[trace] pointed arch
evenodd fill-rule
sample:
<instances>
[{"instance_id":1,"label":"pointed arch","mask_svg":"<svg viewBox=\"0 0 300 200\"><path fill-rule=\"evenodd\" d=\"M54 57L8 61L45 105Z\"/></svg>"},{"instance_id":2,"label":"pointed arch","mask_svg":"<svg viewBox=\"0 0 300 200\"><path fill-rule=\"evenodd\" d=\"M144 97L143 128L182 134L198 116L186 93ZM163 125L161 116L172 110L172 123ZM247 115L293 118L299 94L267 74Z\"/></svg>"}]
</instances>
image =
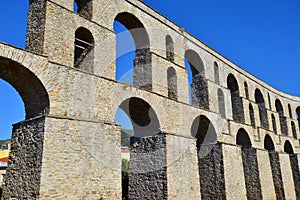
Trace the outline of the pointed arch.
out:
<instances>
[{"instance_id":1,"label":"pointed arch","mask_svg":"<svg viewBox=\"0 0 300 200\"><path fill-rule=\"evenodd\" d=\"M227 88L229 89L231 94L232 108L233 119L238 122L243 123L245 122L244 116L244 112L242 100L239 93L239 86L237 81L233 74L229 74L227 78Z\"/></svg>"},{"instance_id":2,"label":"pointed arch","mask_svg":"<svg viewBox=\"0 0 300 200\"><path fill-rule=\"evenodd\" d=\"M225 103L224 94L222 90L222 89L219 88L218 91L218 102L219 112L222 118L226 118Z\"/></svg>"},{"instance_id":3,"label":"pointed arch","mask_svg":"<svg viewBox=\"0 0 300 200\"><path fill-rule=\"evenodd\" d=\"M289 116L291 120L293 118L292 113L291 105L289 104L288 105Z\"/></svg>"},{"instance_id":4,"label":"pointed arch","mask_svg":"<svg viewBox=\"0 0 300 200\"><path fill-rule=\"evenodd\" d=\"M135 44L135 58L133 62L134 63L133 76L133 85L142 89L152 91L152 61L150 49L150 41L148 33L145 27L142 23L137 17L130 13L126 12L123 12L118 14L115 18L115 20L125 26L131 34Z\"/></svg>"},{"instance_id":5,"label":"pointed arch","mask_svg":"<svg viewBox=\"0 0 300 200\"><path fill-rule=\"evenodd\" d=\"M94 39L92 33L87 29L83 27L79 27L76 31L75 33L74 52L74 67L83 70L87 72L93 73L94 71Z\"/></svg>"},{"instance_id":6,"label":"pointed arch","mask_svg":"<svg viewBox=\"0 0 300 200\"><path fill-rule=\"evenodd\" d=\"M205 77L205 71L203 62L199 55L193 50L187 50L185 53L185 58L190 67L190 70L187 66L187 69L191 71L188 73L192 82L191 83L191 95L192 105L197 106L204 109L209 110L208 86Z\"/></svg>"},{"instance_id":7,"label":"pointed arch","mask_svg":"<svg viewBox=\"0 0 300 200\"><path fill-rule=\"evenodd\" d=\"M166 59L171 62L174 62L174 45L172 37L169 35L167 35L165 39L166 47Z\"/></svg>"},{"instance_id":8,"label":"pointed arch","mask_svg":"<svg viewBox=\"0 0 300 200\"><path fill-rule=\"evenodd\" d=\"M276 99L275 103L276 111L278 112L280 121L280 125L282 134L287 136L288 134L287 128L287 124L286 117L284 115L284 110L280 100L278 99Z\"/></svg>"},{"instance_id":9,"label":"pointed arch","mask_svg":"<svg viewBox=\"0 0 300 200\"><path fill-rule=\"evenodd\" d=\"M265 129L269 129L269 125L268 121L267 112L264 99L262 94L260 90L258 89L256 89L255 92L255 100L258 106L259 110L259 115L260 119L261 127Z\"/></svg>"},{"instance_id":10,"label":"pointed arch","mask_svg":"<svg viewBox=\"0 0 300 200\"><path fill-rule=\"evenodd\" d=\"M177 92L177 76L176 71L173 67L169 67L167 71L167 75L168 89L168 98L173 99L171 100L176 100L178 99Z\"/></svg>"}]
</instances>

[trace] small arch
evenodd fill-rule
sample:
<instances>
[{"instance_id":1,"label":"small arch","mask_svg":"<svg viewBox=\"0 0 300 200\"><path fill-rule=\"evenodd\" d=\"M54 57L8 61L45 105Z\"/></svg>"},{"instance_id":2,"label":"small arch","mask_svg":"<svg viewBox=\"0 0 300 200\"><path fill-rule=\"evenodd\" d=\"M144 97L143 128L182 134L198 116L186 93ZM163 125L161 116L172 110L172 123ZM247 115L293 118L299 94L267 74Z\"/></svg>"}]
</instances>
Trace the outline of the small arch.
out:
<instances>
[{"instance_id":1,"label":"small arch","mask_svg":"<svg viewBox=\"0 0 300 200\"><path fill-rule=\"evenodd\" d=\"M294 152L293 148L291 144L288 140L286 140L284 146L284 152L290 154L294 154Z\"/></svg>"},{"instance_id":2,"label":"small arch","mask_svg":"<svg viewBox=\"0 0 300 200\"><path fill-rule=\"evenodd\" d=\"M258 106L259 110L259 114L261 125L262 128L267 129L269 128L268 118L267 115L267 111L265 106L265 102L262 94L260 90L258 89L256 89L255 92L255 100Z\"/></svg>"},{"instance_id":3,"label":"small arch","mask_svg":"<svg viewBox=\"0 0 300 200\"><path fill-rule=\"evenodd\" d=\"M220 84L219 77L219 67L217 62L214 62L214 72L215 82L216 84Z\"/></svg>"},{"instance_id":4,"label":"small arch","mask_svg":"<svg viewBox=\"0 0 300 200\"><path fill-rule=\"evenodd\" d=\"M272 121L272 125L274 133L277 134L277 129L276 120L274 114L271 115Z\"/></svg>"},{"instance_id":5,"label":"small arch","mask_svg":"<svg viewBox=\"0 0 300 200\"><path fill-rule=\"evenodd\" d=\"M222 89L219 88L218 91L218 102L219 112L222 118L226 118L225 105L225 101L224 94L222 90Z\"/></svg>"},{"instance_id":6,"label":"small arch","mask_svg":"<svg viewBox=\"0 0 300 200\"><path fill-rule=\"evenodd\" d=\"M296 108L296 118L298 122L298 126L300 130L300 106Z\"/></svg>"},{"instance_id":7,"label":"small arch","mask_svg":"<svg viewBox=\"0 0 300 200\"><path fill-rule=\"evenodd\" d=\"M248 134L245 129L241 128L240 130L239 128L236 138L236 144L241 146L243 150L244 149L250 149L252 146L252 144Z\"/></svg>"},{"instance_id":8,"label":"small arch","mask_svg":"<svg viewBox=\"0 0 300 200\"><path fill-rule=\"evenodd\" d=\"M74 0L74 6L73 4L74 9L73 11L77 13L81 16L89 20L91 20L93 15L93 0Z\"/></svg>"},{"instance_id":9,"label":"small arch","mask_svg":"<svg viewBox=\"0 0 300 200\"><path fill-rule=\"evenodd\" d=\"M169 35L167 35L165 39L166 43L166 59L171 62L174 62L174 46L172 37Z\"/></svg>"},{"instance_id":10,"label":"small arch","mask_svg":"<svg viewBox=\"0 0 300 200\"><path fill-rule=\"evenodd\" d=\"M194 120L191 129L191 135L197 139L197 147L198 151L200 149L201 145L206 145L215 144L217 141L217 135L214 127L210 120L205 116L204 115L200 115Z\"/></svg>"},{"instance_id":11,"label":"small arch","mask_svg":"<svg viewBox=\"0 0 300 200\"><path fill-rule=\"evenodd\" d=\"M83 70L87 72L93 73L94 71L94 39L92 33L87 29L83 27L81 27L76 30L75 34L74 51L74 67Z\"/></svg>"},{"instance_id":12,"label":"small arch","mask_svg":"<svg viewBox=\"0 0 300 200\"><path fill-rule=\"evenodd\" d=\"M264 148L269 151L275 151L275 147L272 139L269 135L266 135L264 141Z\"/></svg>"},{"instance_id":13,"label":"small arch","mask_svg":"<svg viewBox=\"0 0 300 200\"><path fill-rule=\"evenodd\" d=\"M270 94L268 92L268 97L269 109L271 110L272 107L271 102Z\"/></svg>"},{"instance_id":14,"label":"small arch","mask_svg":"<svg viewBox=\"0 0 300 200\"><path fill-rule=\"evenodd\" d=\"M289 104L288 105L289 116L291 120L293 118L292 113L291 105Z\"/></svg>"},{"instance_id":15,"label":"small arch","mask_svg":"<svg viewBox=\"0 0 300 200\"><path fill-rule=\"evenodd\" d=\"M186 69L187 67L189 79L189 83L191 83L191 89L190 96L192 103L192 105L197 106L204 109L209 110L208 86L205 78L205 74L204 65L202 60L198 54L193 50L187 50L185 53Z\"/></svg>"},{"instance_id":16,"label":"small arch","mask_svg":"<svg viewBox=\"0 0 300 200\"><path fill-rule=\"evenodd\" d=\"M256 126L255 121L255 116L253 107L251 103L249 105L249 112L251 124L252 127L255 127Z\"/></svg>"},{"instance_id":17,"label":"small arch","mask_svg":"<svg viewBox=\"0 0 300 200\"><path fill-rule=\"evenodd\" d=\"M130 119L133 129L135 138L136 137L141 137L152 136L159 132L160 128L160 126L158 118L153 108L147 102L140 98L134 97L125 100L120 104L119 108L123 110L127 115Z\"/></svg>"},{"instance_id":18,"label":"small arch","mask_svg":"<svg viewBox=\"0 0 300 200\"><path fill-rule=\"evenodd\" d=\"M150 41L148 33L145 27L142 23L137 17L130 13L126 12L122 12L116 16L114 21L122 24L130 33L134 41L135 47L135 57L133 63L134 67L133 68L133 85L142 89L152 91L152 61L150 49ZM117 53L119 48L117 45Z\"/></svg>"},{"instance_id":19,"label":"small arch","mask_svg":"<svg viewBox=\"0 0 300 200\"><path fill-rule=\"evenodd\" d=\"M291 124L292 132L294 138L297 139L297 133L295 124L292 120Z\"/></svg>"},{"instance_id":20,"label":"small arch","mask_svg":"<svg viewBox=\"0 0 300 200\"><path fill-rule=\"evenodd\" d=\"M231 94L232 108L233 119L238 122L243 123L245 122L244 115L243 103L241 98L239 94L239 86L237 81L233 74L229 74L227 78L227 87L230 91Z\"/></svg>"},{"instance_id":21,"label":"small arch","mask_svg":"<svg viewBox=\"0 0 300 200\"><path fill-rule=\"evenodd\" d=\"M245 94L247 99L249 99L249 91L247 82L245 80L244 84Z\"/></svg>"},{"instance_id":22,"label":"small arch","mask_svg":"<svg viewBox=\"0 0 300 200\"><path fill-rule=\"evenodd\" d=\"M279 114L280 124L282 134L287 136L288 135L287 126L286 117L284 115L284 110L280 100L278 99L276 99L275 104L276 110Z\"/></svg>"},{"instance_id":23,"label":"small arch","mask_svg":"<svg viewBox=\"0 0 300 200\"><path fill-rule=\"evenodd\" d=\"M168 90L168 98L173 99L171 100L176 100L178 99L177 92L177 75L175 69L173 67L169 67L167 71Z\"/></svg>"}]
</instances>

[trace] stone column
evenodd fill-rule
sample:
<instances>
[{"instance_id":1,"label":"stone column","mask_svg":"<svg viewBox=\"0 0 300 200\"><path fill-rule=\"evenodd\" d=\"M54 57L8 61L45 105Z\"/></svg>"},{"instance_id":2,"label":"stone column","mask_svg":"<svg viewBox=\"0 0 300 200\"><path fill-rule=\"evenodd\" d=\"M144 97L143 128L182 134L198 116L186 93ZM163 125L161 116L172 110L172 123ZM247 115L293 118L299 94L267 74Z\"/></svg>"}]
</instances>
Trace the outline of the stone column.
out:
<instances>
[{"instance_id":1,"label":"stone column","mask_svg":"<svg viewBox=\"0 0 300 200\"><path fill-rule=\"evenodd\" d=\"M283 185L284 187L285 195L286 199L296 199L295 189L294 184L292 172L292 169L290 163L289 155L287 154L279 154L279 158L281 166L282 178Z\"/></svg>"}]
</instances>

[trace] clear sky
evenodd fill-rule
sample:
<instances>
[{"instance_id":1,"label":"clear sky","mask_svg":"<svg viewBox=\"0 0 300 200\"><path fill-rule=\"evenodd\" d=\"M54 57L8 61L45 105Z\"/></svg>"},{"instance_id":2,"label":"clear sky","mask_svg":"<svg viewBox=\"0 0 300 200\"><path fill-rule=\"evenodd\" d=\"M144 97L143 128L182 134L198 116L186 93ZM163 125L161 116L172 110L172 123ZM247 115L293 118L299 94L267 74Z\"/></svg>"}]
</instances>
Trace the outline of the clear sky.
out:
<instances>
[{"instance_id":1,"label":"clear sky","mask_svg":"<svg viewBox=\"0 0 300 200\"><path fill-rule=\"evenodd\" d=\"M284 92L300 96L300 83L298 79L300 72L300 0L181 0L142 0L155 9L230 60L272 86ZM2 8L0 15L0 41L8 43L23 48L25 44L26 22L28 7L28 0L9 0L1 2ZM24 118L24 109L21 100L17 96L15 90L2 81L0 81L0 139L8 137L11 131L11 124L19 121ZM124 77L120 71L119 78Z\"/></svg>"}]
</instances>

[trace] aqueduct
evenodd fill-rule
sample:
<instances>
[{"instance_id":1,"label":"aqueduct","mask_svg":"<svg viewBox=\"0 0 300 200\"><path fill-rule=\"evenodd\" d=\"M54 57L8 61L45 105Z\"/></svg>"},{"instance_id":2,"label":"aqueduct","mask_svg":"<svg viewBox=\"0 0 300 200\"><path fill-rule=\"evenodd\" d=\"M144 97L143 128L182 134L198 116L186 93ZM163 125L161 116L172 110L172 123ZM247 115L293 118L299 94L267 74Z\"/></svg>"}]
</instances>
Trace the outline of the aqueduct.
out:
<instances>
[{"instance_id":1,"label":"aqueduct","mask_svg":"<svg viewBox=\"0 0 300 200\"><path fill-rule=\"evenodd\" d=\"M300 158L300 97L293 96L280 92L242 69L140 1L135 0L31 0L28 18L26 49L20 49L0 42L0 77L11 84L19 93L25 104L26 120L13 125L12 146L3 199L122 199L121 162L121 139L120 126L113 121L119 106L130 116L136 137L132 139L133 144L130 168L132 174L129 181L129 199L300 199L300 174L299 170ZM134 63L133 86L116 81L116 34L113 28L114 20L122 23L130 32L134 40L136 49ZM189 86L186 62L190 65L192 82ZM74 13L74 2L79 7Z\"/></svg>"}]
</instances>

